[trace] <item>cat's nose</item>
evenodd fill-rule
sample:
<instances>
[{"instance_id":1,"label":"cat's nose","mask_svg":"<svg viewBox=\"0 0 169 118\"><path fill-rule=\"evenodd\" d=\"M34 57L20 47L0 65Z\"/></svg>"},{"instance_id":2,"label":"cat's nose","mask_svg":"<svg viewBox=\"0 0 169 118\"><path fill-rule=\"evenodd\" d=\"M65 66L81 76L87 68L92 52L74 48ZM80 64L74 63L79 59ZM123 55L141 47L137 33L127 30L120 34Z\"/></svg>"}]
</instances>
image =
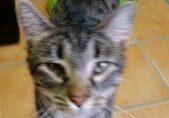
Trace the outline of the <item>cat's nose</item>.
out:
<instances>
[{"instance_id":1,"label":"cat's nose","mask_svg":"<svg viewBox=\"0 0 169 118\"><path fill-rule=\"evenodd\" d=\"M86 95L79 96L75 95L71 95L70 98L73 103L77 105L75 106L81 107L83 103L87 100L88 96Z\"/></svg>"}]
</instances>

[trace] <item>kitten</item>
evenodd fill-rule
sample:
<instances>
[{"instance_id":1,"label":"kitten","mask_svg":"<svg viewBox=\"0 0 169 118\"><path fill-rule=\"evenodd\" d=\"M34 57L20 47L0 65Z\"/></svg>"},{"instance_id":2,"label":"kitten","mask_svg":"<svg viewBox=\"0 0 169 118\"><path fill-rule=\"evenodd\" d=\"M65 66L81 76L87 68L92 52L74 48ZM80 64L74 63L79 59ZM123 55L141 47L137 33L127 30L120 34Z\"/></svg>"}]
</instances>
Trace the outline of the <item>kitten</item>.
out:
<instances>
[{"instance_id":1,"label":"kitten","mask_svg":"<svg viewBox=\"0 0 169 118\"><path fill-rule=\"evenodd\" d=\"M130 2L118 7L106 16L105 20L104 20L98 24L100 25L92 28L84 27L79 23L79 27L71 25L55 25L41 14L28 0L17 0L16 7L17 7L18 19L23 27L28 44L28 61L31 73L34 79L36 87L36 97L37 109L39 112L38 117L41 118L111 118L113 108L112 103L114 100L115 93L120 80L124 62L124 42L127 38L131 30L132 25L135 12L135 2ZM89 19L88 23L90 23Z\"/></svg>"}]
</instances>

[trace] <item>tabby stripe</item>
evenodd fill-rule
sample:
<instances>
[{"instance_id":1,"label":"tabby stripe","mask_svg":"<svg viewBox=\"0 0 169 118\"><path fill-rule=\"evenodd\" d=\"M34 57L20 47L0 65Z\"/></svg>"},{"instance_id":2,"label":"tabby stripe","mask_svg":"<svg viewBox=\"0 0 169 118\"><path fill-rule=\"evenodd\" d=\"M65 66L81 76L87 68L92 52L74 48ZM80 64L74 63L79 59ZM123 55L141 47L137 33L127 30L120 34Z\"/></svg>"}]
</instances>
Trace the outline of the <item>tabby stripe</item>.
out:
<instances>
[{"instance_id":1,"label":"tabby stripe","mask_svg":"<svg viewBox=\"0 0 169 118\"><path fill-rule=\"evenodd\" d=\"M55 96L56 99L63 100L64 101L66 99L60 96Z\"/></svg>"},{"instance_id":2,"label":"tabby stripe","mask_svg":"<svg viewBox=\"0 0 169 118\"><path fill-rule=\"evenodd\" d=\"M106 9L109 11L109 7L106 0L102 0L102 2Z\"/></svg>"},{"instance_id":3,"label":"tabby stripe","mask_svg":"<svg viewBox=\"0 0 169 118\"><path fill-rule=\"evenodd\" d=\"M58 107L62 106L63 107L67 107L67 103L64 102L66 101L60 101L54 100L54 103L58 105L60 106Z\"/></svg>"}]
</instances>

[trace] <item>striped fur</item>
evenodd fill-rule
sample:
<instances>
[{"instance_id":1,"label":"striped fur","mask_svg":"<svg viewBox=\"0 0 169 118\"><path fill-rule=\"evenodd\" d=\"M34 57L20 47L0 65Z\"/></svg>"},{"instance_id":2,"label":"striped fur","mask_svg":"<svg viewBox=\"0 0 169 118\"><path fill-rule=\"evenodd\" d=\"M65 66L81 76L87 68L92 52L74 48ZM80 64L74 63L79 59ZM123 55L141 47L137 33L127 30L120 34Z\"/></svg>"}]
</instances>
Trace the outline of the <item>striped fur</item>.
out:
<instances>
[{"instance_id":1,"label":"striped fur","mask_svg":"<svg viewBox=\"0 0 169 118\"><path fill-rule=\"evenodd\" d=\"M133 22L133 18L135 11L135 3L130 2L122 6L118 7L111 12L107 16L104 21L101 22L101 26L96 26L92 28L78 26L66 25L63 26L54 24L47 19L27 0L17 0L17 7L18 19L25 32L26 37L28 44L28 61L31 73L34 79L36 87L36 99L38 114L38 118L111 118L113 108L112 104L114 100L114 96L121 77L120 78L124 64L124 42L130 32ZM86 98L82 105L80 107L72 100L72 96L74 97L82 96Z\"/></svg>"},{"instance_id":2,"label":"striped fur","mask_svg":"<svg viewBox=\"0 0 169 118\"><path fill-rule=\"evenodd\" d=\"M101 23L107 15L109 15L112 11L112 10L116 8L118 4L118 0L81 0L58 0L57 5L55 5L55 6L52 13L51 20L52 20L54 24L65 25L81 26L82 27L92 27Z\"/></svg>"}]
</instances>

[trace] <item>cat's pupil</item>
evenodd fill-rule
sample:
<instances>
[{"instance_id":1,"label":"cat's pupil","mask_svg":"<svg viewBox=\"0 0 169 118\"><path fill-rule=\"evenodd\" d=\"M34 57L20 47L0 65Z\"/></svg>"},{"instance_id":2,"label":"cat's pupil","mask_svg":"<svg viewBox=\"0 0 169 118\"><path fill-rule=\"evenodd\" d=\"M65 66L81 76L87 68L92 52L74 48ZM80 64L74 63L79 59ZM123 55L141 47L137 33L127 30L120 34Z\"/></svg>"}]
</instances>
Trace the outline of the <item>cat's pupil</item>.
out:
<instances>
[{"instance_id":1,"label":"cat's pupil","mask_svg":"<svg viewBox=\"0 0 169 118\"><path fill-rule=\"evenodd\" d=\"M106 62L98 62L95 67L94 70L94 74L97 75L101 74L106 71L108 67L108 63Z\"/></svg>"}]
</instances>

